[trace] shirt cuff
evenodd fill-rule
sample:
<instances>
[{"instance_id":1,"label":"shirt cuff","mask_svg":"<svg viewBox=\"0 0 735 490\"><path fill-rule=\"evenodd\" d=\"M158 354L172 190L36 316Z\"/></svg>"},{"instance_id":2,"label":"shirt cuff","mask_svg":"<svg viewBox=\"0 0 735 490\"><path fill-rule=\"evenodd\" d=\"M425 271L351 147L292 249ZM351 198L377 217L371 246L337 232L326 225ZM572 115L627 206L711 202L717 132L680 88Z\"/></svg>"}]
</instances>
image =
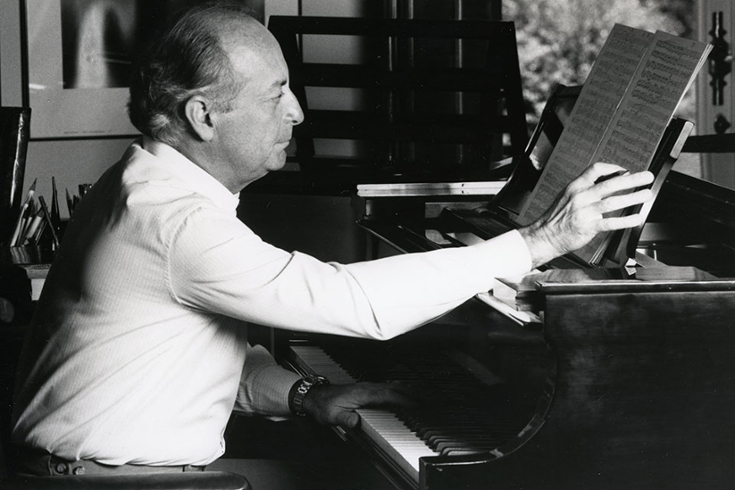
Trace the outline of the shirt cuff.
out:
<instances>
[{"instance_id":1,"label":"shirt cuff","mask_svg":"<svg viewBox=\"0 0 735 490\"><path fill-rule=\"evenodd\" d=\"M472 245L480 254L479 263L484 263L488 269L493 271L493 276L501 278L515 276L526 273L532 269L532 259L531 254L525 241L518 230L512 230L508 232L486 241Z\"/></svg>"},{"instance_id":2,"label":"shirt cuff","mask_svg":"<svg viewBox=\"0 0 735 490\"><path fill-rule=\"evenodd\" d=\"M244 365L234 409L249 414L274 415L290 415L288 400L290 389L302 377L297 374L278 365L267 350L261 346L256 346L248 349L245 365Z\"/></svg>"},{"instance_id":3,"label":"shirt cuff","mask_svg":"<svg viewBox=\"0 0 735 490\"><path fill-rule=\"evenodd\" d=\"M278 415L290 414L289 399L290 390L297 381L301 380L301 376L293 372L279 366L273 366L263 369L257 376L256 384L260 387L256 402L257 405L271 413Z\"/></svg>"}]
</instances>

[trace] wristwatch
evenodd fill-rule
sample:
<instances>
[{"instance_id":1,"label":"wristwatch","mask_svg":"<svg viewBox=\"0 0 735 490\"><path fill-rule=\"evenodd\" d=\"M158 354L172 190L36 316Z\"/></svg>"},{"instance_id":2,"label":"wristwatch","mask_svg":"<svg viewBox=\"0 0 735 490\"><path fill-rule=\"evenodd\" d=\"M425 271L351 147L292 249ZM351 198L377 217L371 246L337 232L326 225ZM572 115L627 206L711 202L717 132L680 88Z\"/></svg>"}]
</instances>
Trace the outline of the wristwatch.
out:
<instances>
[{"instance_id":1,"label":"wristwatch","mask_svg":"<svg viewBox=\"0 0 735 490\"><path fill-rule=\"evenodd\" d=\"M307 375L300 381L293 385L289 399L289 403L292 413L299 416L305 416L306 414L303 410L303 403L304 399L310 390L315 386L328 385L330 381L326 378L318 375Z\"/></svg>"}]
</instances>

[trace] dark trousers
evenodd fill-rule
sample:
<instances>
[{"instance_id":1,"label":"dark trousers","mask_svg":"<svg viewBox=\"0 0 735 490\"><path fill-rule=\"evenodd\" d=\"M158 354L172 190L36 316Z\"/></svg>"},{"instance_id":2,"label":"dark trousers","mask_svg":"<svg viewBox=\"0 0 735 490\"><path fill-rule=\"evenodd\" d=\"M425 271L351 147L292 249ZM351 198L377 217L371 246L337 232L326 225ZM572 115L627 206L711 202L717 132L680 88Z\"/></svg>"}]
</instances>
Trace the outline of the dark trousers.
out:
<instances>
[{"instance_id":1,"label":"dark trousers","mask_svg":"<svg viewBox=\"0 0 735 490\"><path fill-rule=\"evenodd\" d=\"M341 440L329 428L318 426L308 419L291 419L277 422L262 418L233 415L225 433L226 454L206 467L184 466L159 467L135 465L109 466L90 461L67 461L50 455L15 451L14 473L21 475L46 476L122 475L163 472L210 471L225 471L245 476L254 490L394 490L394 486L370 463L365 454Z\"/></svg>"}]
</instances>

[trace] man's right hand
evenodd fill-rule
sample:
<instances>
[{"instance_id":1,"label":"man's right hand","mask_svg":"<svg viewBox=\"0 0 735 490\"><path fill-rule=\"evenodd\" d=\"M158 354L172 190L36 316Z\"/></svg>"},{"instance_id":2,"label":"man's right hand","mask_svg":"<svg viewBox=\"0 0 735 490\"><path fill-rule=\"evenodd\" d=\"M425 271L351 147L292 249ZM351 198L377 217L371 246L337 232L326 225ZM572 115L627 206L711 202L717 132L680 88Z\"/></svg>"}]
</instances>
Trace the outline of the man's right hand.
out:
<instances>
[{"instance_id":1,"label":"man's right hand","mask_svg":"<svg viewBox=\"0 0 735 490\"><path fill-rule=\"evenodd\" d=\"M360 417L356 410L363 407L390 407L394 408L409 406L415 403L410 389L401 383L388 383L358 382L358 383L339 385L323 385L313 387L304 398L303 407L305 413L321 424L330 425L337 425L347 428L356 428L360 422Z\"/></svg>"},{"instance_id":2,"label":"man's right hand","mask_svg":"<svg viewBox=\"0 0 735 490\"><path fill-rule=\"evenodd\" d=\"M598 162L591 166L565 188L556 201L535 223L518 230L525 240L531 254L534 268L555 258L583 247L600 232L633 227L643 223L643 217L638 214L626 216L604 216L604 214L647 202L653 197L650 189L618 194L622 191L629 191L636 188L647 186L653 182L653 175L648 171L623 175L606 180L600 179L625 169L616 165Z\"/></svg>"}]
</instances>

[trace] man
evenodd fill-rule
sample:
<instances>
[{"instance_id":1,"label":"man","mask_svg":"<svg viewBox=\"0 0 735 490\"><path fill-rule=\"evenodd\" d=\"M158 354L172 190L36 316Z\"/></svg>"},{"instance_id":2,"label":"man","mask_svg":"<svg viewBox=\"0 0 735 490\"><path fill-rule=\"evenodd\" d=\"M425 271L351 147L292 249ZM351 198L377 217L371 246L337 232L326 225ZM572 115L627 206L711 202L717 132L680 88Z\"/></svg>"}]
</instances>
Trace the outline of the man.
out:
<instances>
[{"instance_id":1,"label":"man","mask_svg":"<svg viewBox=\"0 0 735 490\"><path fill-rule=\"evenodd\" d=\"M247 322L287 329L381 339L394 337L433 320L479 292L489 290L494 277L518 274L584 245L600 231L638 225L641 217L603 218L603 213L647 201L651 191L620 192L651 184L651 173L632 174L596 184L598 178L621 169L615 165L595 164L568 187L554 207L538 223L477 245L347 265L323 263L297 252L287 253L263 242L235 217L238 194L245 186L283 165L292 128L303 121L302 110L289 87L287 66L276 41L264 27L234 6L208 5L188 12L146 50L131 84L130 118L143 135L99 180L76 209L40 299L20 373L21 384L15 404L13 440L21 450L24 472L56 475L52 461L71 467L83 461L88 474L113 469L135 471L208 465L224 454L223 432L232 410L270 416L305 414L325 424L357 425L360 419L353 409L366 404L399 401L400 394L376 384L314 385L276 365L265 349L247 345Z\"/></svg>"}]
</instances>

